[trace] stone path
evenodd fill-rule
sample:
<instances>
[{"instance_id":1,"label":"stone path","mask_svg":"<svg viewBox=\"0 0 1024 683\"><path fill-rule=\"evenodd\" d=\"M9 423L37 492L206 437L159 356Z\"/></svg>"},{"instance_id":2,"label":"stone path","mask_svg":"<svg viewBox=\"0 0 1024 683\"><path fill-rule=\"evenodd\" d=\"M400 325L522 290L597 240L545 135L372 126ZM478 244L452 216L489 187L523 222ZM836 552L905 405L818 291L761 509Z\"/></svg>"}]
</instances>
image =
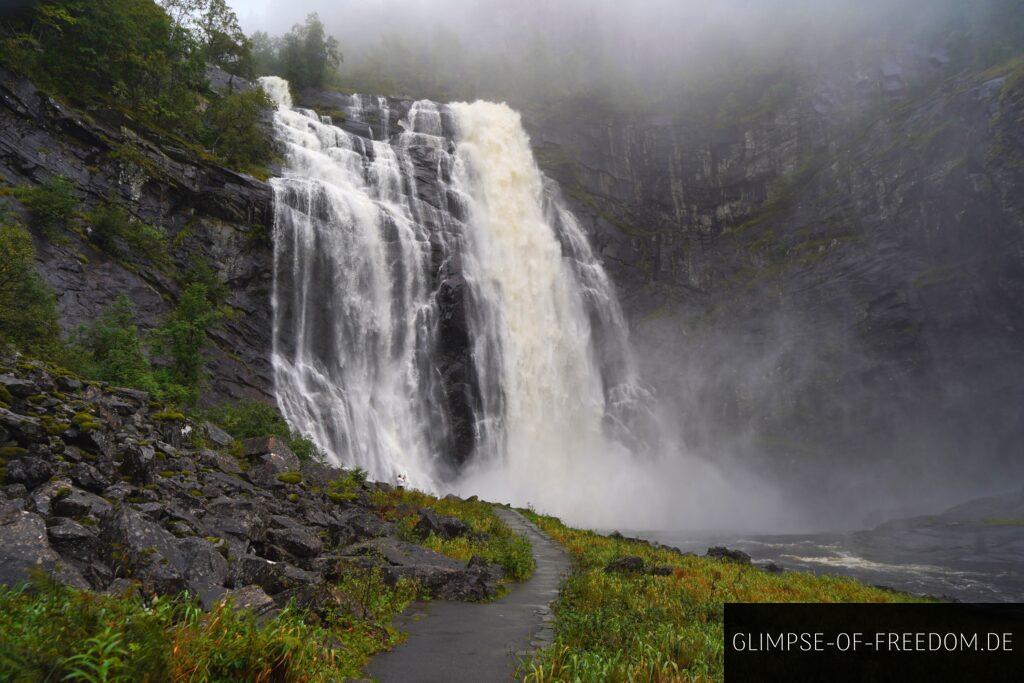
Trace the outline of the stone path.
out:
<instances>
[{"instance_id":1,"label":"stone path","mask_svg":"<svg viewBox=\"0 0 1024 683\"><path fill-rule=\"evenodd\" d=\"M509 593L501 599L488 603L441 602L415 603L395 624L409 635L407 640L390 652L380 654L371 661L366 673L382 683L486 683L510 680L521 655L550 643L553 637L550 603L557 597L559 585L570 569L569 559L564 550L519 513L505 507L495 507L497 514L516 532L527 537L532 545L536 568L530 579L522 584L512 584Z\"/></svg>"}]
</instances>

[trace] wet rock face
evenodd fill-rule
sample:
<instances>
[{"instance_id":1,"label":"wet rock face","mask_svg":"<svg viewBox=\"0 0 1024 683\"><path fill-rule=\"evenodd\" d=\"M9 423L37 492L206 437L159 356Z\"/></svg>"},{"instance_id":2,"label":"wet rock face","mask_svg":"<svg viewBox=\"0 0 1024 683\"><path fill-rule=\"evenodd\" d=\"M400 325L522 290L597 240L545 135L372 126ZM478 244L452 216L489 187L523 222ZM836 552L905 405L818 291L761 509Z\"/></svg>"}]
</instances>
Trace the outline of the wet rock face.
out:
<instances>
[{"instance_id":1,"label":"wet rock face","mask_svg":"<svg viewBox=\"0 0 1024 683\"><path fill-rule=\"evenodd\" d=\"M170 256L180 273L202 259L229 285L228 305L240 314L229 317L212 334L218 348L210 353L212 399L235 397L269 398L272 394L270 359L270 295L272 252L269 239L273 216L272 191L266 183L201 160L171 140L139 137L110 115L101 122L64 107L34 88L29 82L0 69L0 181L12 185L33 185L61 176L73 184L75 197L86 211L111 198L119 200L132 215L163 230L172 246ZM131 298L143 328L154 326L180 294L180 282L127 248L118 260L96 247L86 237L67 231L65 244L37 239L40 273L57 294L62 327L69 331L90 322L121 293ZM215 81L214 87L245 89L236 78L234 83Z\"/></svg>"},{"instance_id":2,"label":"wet rock face","mask_svg":"<svg viewBox=\"0 0 1024 683\"><path fill-rule=\"evenodd\" d=\"M1024 89L1011 78L982 73L949 79L928 65L899 65L908 88L891 92L881 70L868 83L840 76L800 82L795 97L756 116L734 121L685 115L603 116L592 111L572 111L527 121L540 165L560 184L619 288L641 359L670 359L647 365L647 375L663 397L676 395L684 382L691 397L678 411L696 421L685 430L717 443L753 428L759 445L752 457L794 476L785 463L817 452L834 461L865 463L864 479L880 480L879 462L962 463L968 453L984 453L988 469L1020 472L1019 448L1024 424L1012 415L1024 402L1024 256L1016 246L1024 236ZM664 373L670 364L691 367L690 372ZM939 482L957 472L932 470Z\"/></svg>"},{"instance_id":3,"label":"wet rock face","mask_svg":"<svg viewBox=\"0 0 1024 683\"><path fill-rule=\"evenodd\" d=\"M466 565L396 538L397 530L367 502L369 491L388 488L383 484L367 484L352 501L332 499L324 492L341 471L302 462L277 438L251 439L237 458L224 451L192 448L186 434L200 434L199 424L153 421L147 395L78 382L56 381L41 364L0 356L0 372L8 386L22 386L3 416L5 432L0 443L0 584L17 585L39 570L75 587L119 591L134 585L146 593L175 594L186 589L208 607L230 593L265 614L295 598L313 609L326 608L332 592L322 589L348 564L379 569L387 579L414 578L438 597L479 600L494 594L502 574L500 568L478 561ZM56 434L24 425L67 423L72 415L86 411L98 422L87 442L73 425ZM421 510L420 519L433 532L451 537L468 532L462 521ZM301 478L282 481L272 475L277 472L301 473ZM175 436L177 447L165 441Z\"/></svg>"}]
</instances>

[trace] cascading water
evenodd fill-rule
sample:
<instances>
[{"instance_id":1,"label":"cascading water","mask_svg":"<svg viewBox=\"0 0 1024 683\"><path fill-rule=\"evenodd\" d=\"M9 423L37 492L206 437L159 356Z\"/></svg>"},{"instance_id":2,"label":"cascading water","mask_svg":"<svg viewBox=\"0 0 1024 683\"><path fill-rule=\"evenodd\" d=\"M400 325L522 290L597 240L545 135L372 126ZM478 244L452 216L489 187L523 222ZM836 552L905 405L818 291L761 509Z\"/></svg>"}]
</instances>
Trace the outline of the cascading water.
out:
<instances>
[{"instance_id":1,"label":"cascading water","mask_svg":"<svg viewBox=\"0 0 1024 683\"><path fill-rule=\"evenodd\" d=\"M632 435L645 397L636 380L622 314L609 281L576 222L538 170L517 113L503 105L481 102L440 106L424 100L409 106L399 133L391 135L387 99L371 103L354 95L349 117L376 106L378 139L350 132L291 104L287 82L270 76L261 83L278 106L274 127L286 150L285 174L275 180L274 365L277 399L289 424L312 438L338 464L362 466L375 478L390 481L403 474L413 486L437 491L454 490L520 503L530 502L571 517L592 502L595 490L634 485L622 473L641 440Z\"/></svg>"}]
</instances>

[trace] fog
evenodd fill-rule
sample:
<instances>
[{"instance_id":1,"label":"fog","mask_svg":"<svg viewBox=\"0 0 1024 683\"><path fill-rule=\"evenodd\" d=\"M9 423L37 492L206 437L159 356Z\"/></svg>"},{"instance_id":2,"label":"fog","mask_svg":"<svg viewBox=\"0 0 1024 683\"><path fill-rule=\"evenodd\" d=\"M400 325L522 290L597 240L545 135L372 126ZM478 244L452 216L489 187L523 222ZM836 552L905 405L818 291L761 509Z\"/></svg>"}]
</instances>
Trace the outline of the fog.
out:
<instances>
[{"instance_id":1,"label":"fog","mask_svg":"<svg viewBox=\"0 0 1024 683\"><path fill-rule=\"evenodd\" d=\"M850 329L809 319L805 311L773 312L700 331L687 326L694 317L671 311L633 331L644 373L658 397L663 428L660 452L634 470L643 501L603 500L601 521L612 518L647 526L788 531L863 527L896 517L935 512L975 495L1012 487L1020 468L1000 458L998 440L986 441L986 424L972 424L973 414L940 384L929 396L917 395L928 383L895 386L911 396L880 395L880 385L860 380L879 364L850 337ZM864 57L877 58L956 19L965 36L1003 2L946 0L727 0L716 2L685 0L391 0L338 2L327 0L230 0L245 30L280 35L316 11L345 54L330 84L344 90L449 100L493 99L545 113L571 100L578 115L581 102L607 113L664 110L680 118L708 92L737 90L757 74L778 71L855 71ZM979 49L978 41L964 40L963 50Z\"/></svg>"},{"instance_id":2,"label":"fog","mask_svg":"<svg viewBox=\"0 0 1024 683\"><path fill-rule=\"evenodd\" d=\"M442 99L470 99L477 96L526 103L557 101L573 95L598 94L612 99L630 97L634 108L642 103L677 102L679 97L721 79L739 77L790 63L808 64L843 56L850 50L870 50L898 42L932 23L943 22L969 4L952 0L839 0L825 3L808 0L635 0L627 3L610 0L347 0L297 0L288 4L263 0L232 0L244 29L279 35L314 11L340 42L345 59L339 69L338 84L348 89L366 89ZM971 17L984 12L972 6Z\"/></svg>"}]
</instances>

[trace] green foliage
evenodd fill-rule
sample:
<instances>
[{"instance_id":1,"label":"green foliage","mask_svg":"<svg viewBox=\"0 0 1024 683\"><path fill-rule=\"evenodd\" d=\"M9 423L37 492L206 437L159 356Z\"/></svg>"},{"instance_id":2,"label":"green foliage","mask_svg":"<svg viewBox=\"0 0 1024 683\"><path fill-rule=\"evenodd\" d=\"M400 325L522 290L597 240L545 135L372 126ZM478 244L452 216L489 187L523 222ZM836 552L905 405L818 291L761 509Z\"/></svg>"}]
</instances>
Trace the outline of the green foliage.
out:
<instances>
[{"instance_id":1,"label":"green foliage","mask_svg":"<svg viewBox=\"0 0 1024 683\"><path fill-rule=\"evenodd\" d=\"M321 461L325 458L312 441L291 430L287 423L275 407L255 400L244 400L238 402L222 404L208 411L206 417L237 439L270 436L276 436L286 441L293 452L303 461Z\"/></svg>"},{"instance_id":2,"label":"green foliage","mask_svg":"<svg viewBox=\"0 0 1024 683\"><path fill-rule=\"evenodd\" d=\"M18 188L14 194L25 206L29 212L29 226L38 230L51 239L58 238L63 230L68 228L74 216L78 203L73 194L73 185L62 177L53 177L39 186Z\"/></svg>"},{"instance_id":3,"label":"green foliage","mask_svg":"<svg viewBox=\"0 0 1024 683\"><path fill-rule=\"evenodd\" d=\"M253 35L253 53L257 72L264 74L278 74L285 78L294 88L321 87L327 82L329 75L341 60L336 39L327 35L324 27L317 14L308 15L304 24L295 25L288 34L274 41L265 34Z\"/></svg>"},{"instance_id":4,"label":"green foliage","mask_svg":"<svg viewBox=\"0 0 1024 683\"><path fill-rule=\"evenodd\" d=\"M90 237L101 248L116 256L123 256L121 244L126 244L154 264L166 266L170 263L165 236L159 228L143 222L130 215L121 205L111 202L107 202L98 206L90 215L91 228Z\"/></svg>"},{"instance_id":5,"label":"green foliage","mask_svg":"<svg viewBox=\"0 0 1024 683\"><path fill-rule=\"evenodd\" d=\"M123 112L131 122L177 138L189 145L215 140L217 153L230 152L222 161L242 167L258 165L261 154L270 154L248 122L254 119L248 112L256 103L256 95L243 102L220 103L216 98L205 117L202 112L208 93L204 66L209 61L244 77L252 74L250 43L239 29L237 19L224 0L164 0L173 17L152 0L50 0L38 3L24 3L24 8L11 13L0 29L0 63L30 77L36 85L77 105L104 106ZM216 128L230 122L230 131Z\"/></svg>"},{"instance_id":6,"label":"green foliage","mask_svg":"<svg viewBox=\"0 0 1024 683\"><path fill-rule=\"evenodd\" d=\"M273 147L267 129L259 123L263 112L272 105L262 88L249 91L230 94L213 101L206 111L204 141L219 157L235 168L249 170L265 162L271 155Z\"/></svg>"},{"instance_id":7,"label":"green foliage","mask_svg":"<svg viewBox=\"0 0 1024 683\"><path fill-rule=\"evenodd\" d=\"M533 521L568 550L574 561L574 572L563 585L556 607L556 641L522 666L520 677L532 683L548 681L614 681L722 680L723 674L724 602L905 602L915 598L865 586L851 579L796 573L772 575L750 565L680 554L641 543L566 527L557 519L523 511ZM605 573L604 568L612 559L637 555L648 565L671 567L669 575Z\"/></svg>"},{"instance_id":8,"label":"green foliage","mask_svg":"<svg viewBox=\"0 0 1024 683\"><path fill-rule=\"evenodd\" d=\"M285 472L277 475L277 480L283 483L291 485L299 484L302 480L302 476L300 472Z\"/></svg>"},{"instance_id":9,"label":"green foliage","mask_svg":"<svg viewBox=\"0 0 1024 683\"><path fill-rule=\"evenodd\" d=\"M0 668L6 681L52 680L129 682L147 680L162 681L232 680L329 681L357 678L369 655L395 645L400 637L388 622L414 598L415 587L405 580L389 588L377 573L349 567L331 593L337 598L323 619L290 607L262 623L250 612L222 604L205 613L188 599L162 597L146 601L134 595L105 595L72 589L38 578L27 591L0 587Z\"/></svg>"},{"instance_id":10,"label":"green foliage","mask_svg":"<svg viewBox=\"0 0 1024 683\"><path fill-rule=\"evenodd\" d=\"M178 399L193 403L198 396L199 384L205 377L203 352L209 345L208 331L223 315L208 299L205 284L193 283L186 287L177 305L163 320L160 326L153 333L153 349L168 360L168 366L161 371L164 385L181 387L183 394Z\"/></svg>"},{"instance_id":11,"label":"green foliage","mask_svg":"<svg viewBox=\"0 0 1024 683\"><path fill-rule=\"evenodd\" d=\"M135 310L129 298L122 294L90 325L81 327L71 345L76 358L72 362L78 372L84 376L122 386L132 387L156 393L159 387L144 349L144 345L135 321Z\"/></svg>"},{"instance_id":12,"label":"green foliage","mask_svg":"<svg viewBox=\"0 0 1024 683\"><path fill-rule=\"evenodd\" d=\"M235 14L230 8L225 0L160 0L160 3L176 25L187 31L199 45L206 61L217 65L231 73L250 78L252 71L251 44L241 30Z\"/></svg>"},{"instance_id":13,"label":"green foliage","mask_svg":"<svg viewBox=\"0 0 1024 683\"><path fill-rule=\"evenodd\" d=\"M168 130L187 133L197 128L197 91L203 82L204 70L202 54L189 34L177 29L165 12L151 0L56 0L23 10L12 17L10 36L6 42L7 60L28 73L38 83L78 103L110 103L133 112L145 122Z\"/></svg>"},{"instance_id":14,"label":"green foliage","mask_svg":"<svg viewBox=\"0 0 1024 683\"><path fill-rule=\"evenodd\" d=\"M342 504L356 499L360 491L364 488L368 475L366 471L359 467L349 470L344 470L342 474L330 482L327 487L326 494L335 503Z\"/></svg>"},{"instance_id":15,"label":"green foliage","mask_svg":"<svg viewBox=\"0 0 1024 683\"><path fill-rule=\"evenodd\" d=\"M224 305L230 295L230 291L215 268L211 267L208 261L201 257L194 260L190 266L186 269L181 279L183 284L199 284L205 286L207 298L213 306L219 307Z\"/></svg>"},{"instance_id":16,"label":"green foliage","mask_svg":"<svg viewBox=\"0 0 1024 683\"><path fill-rule=\"evenodd\" d=\"M0 344L9 344L16 348L36 355L50 356L62 347L55 298L52 292L35 270L35 250L29 233L14 221L0 222L0 252L3 256L0 260Z\"/></svg>"}]
</instances>

